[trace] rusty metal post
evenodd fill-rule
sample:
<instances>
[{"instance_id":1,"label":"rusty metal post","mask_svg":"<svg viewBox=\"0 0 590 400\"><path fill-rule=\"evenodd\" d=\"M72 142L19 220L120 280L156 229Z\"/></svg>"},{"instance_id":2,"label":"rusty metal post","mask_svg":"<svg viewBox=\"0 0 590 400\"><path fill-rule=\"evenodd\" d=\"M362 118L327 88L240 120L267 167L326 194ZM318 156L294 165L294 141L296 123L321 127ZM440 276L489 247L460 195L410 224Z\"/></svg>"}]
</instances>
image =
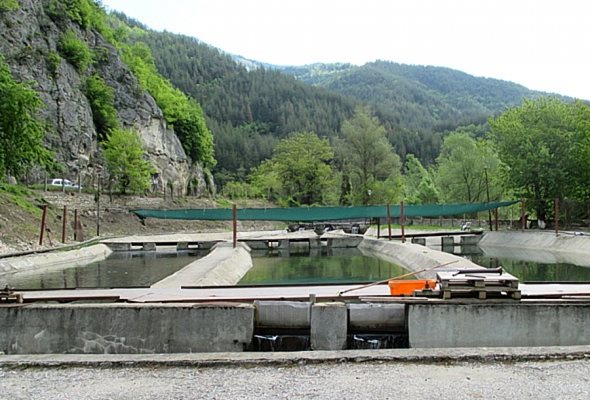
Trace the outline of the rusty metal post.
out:
<instances>
[{"instance_id":1,"label":"rusty metal post","mask_svg":"<svg viewBox=\"0 0 590 400\"><path fill-rule=\"evenodd\" d=\"M46 223L47 205L43 205L42 212L42 216L40 233L39 240L39 245L43 245L43 239Z\"/></svg>"},{"instance_id":2,"label":"rusty metal post","mask_svg":"<svg viewBox=\"0 0 590 400\"><path fill-rule=\"evenodd\" d=\"M233 248L236 248L237 246L237 207L234 203L232 210L233 228Z\"/></svg>"},{"instance_id":3,"label":"rusty metal post","mask_svg":"<svg viewBox=\"0 0 590 400\"><path fill-rule=\"evenodd\" d=\"M521 229L523 232L526 228L525 213L525 208L526 204L524 200L522 200L521 205Z\"/></svg>"},{"instance_id":4,"label":"rusty metal post","mask_svg":"<svg viewBox=\"0 0 590 400\"><path fill-rule=\"evenodd\" d=\"M76 208L74 211L74 241L77 241L78 239L78 211Z\"/></svg>"},{"instance_id":5,"label":"rusty metal post","mask_svg":"<svg viewBox=\"0 0 590 400\"><path fill-rule=\"evenodd\" d=\"M557 237L559 234L559 198L555 198L555 203L554 205L555 209L554 214L555 212L555 233Z\"/></svg>"},{"instance_id":6,"label":"rusty metal post","mask_svg":"<svg viewBox=\"0 0 590 400\"><path fill-rule=\"evenodd\" d=\"M62 243L65 243L66 241L66 237L67 211L67 206L64 205L62 223Z\"/></svg>"},{"instance_id":7,"label":"rusty metal post","mask_svg":"<svg viewBox=\"0 0 590 400\"><path fill-rule=\"evenodd\" d=\"M98 176L97 183L96 206L96 236L99 237L100 235L100 206L101 186L101 175L100 173L96 176Z\"/></svg>"},{"instance_id":8,"label":"rusty metal post","mask_svg":"<svg viewBox=\"0 0 590 400\"><path fill-rule=\"evenodd\" d=\"M378 217L377 220L377 237L379 240L380 236L380 219L382 218Z\"/></svg>"},{"instance_id":9,"label":"rusty metal post","mask_svg":"<svg viewBox=\"0 0 590 400\"><path fill-rule=\"evenodd\" d=\"M404 204L403 199L400 203L400 213L401 233L401 239L402 243L405 243L406 240L405 235L405 221Z\"/></svg>"},{"instance_id":10,"label":"rusty metal post","mask_svg":"<svg viewBox=\"0 0 590 400\"><path fill-rule=\"evenodd\" d=\"M499 212L498 208L495 208L495 230L498 231L499 227Z\"/></svg>"},{"instance_id":11,"label":"rusty metal post","mask_svg":"<svg viewBox=\"0 0 590 400\"><path fill-rule=\"evenodd\" d=\"M387 204L387 215L388 233L388 240L391 240L392 233L391 232L391 217L390 208L390 204Z\"/></svg>"}]
</instances>

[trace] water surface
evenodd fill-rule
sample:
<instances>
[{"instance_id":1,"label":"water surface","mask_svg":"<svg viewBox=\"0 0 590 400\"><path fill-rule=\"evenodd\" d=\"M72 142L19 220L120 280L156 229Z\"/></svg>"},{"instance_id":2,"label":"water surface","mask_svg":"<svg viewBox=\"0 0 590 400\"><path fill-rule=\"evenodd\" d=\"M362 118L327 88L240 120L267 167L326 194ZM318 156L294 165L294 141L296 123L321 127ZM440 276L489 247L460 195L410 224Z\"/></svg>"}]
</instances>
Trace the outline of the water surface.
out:
<instances>
[{"instance_id":1,"label":"water surface","mask_svg":"<svg viewBox=\"0 0 590 400\"><path fill-rule=\"evenodd\" d=\"M206 255L208 251L190 251L178 252L174 251L168 251L146 252L142 251L132 252L114 252L105 260L81 266L60 268L46 268L36 271L28 271L0 276L0 284L19 289L52 289L75 288L102 288L125 287L142 287L149 286L182 268L192 262Z\"/></svg>"},{"instance_id":2,"label":"water surface","mask_svg":"<svg viewBox=\"0 0 590 400\"><path fill-rule=\"evenodd\" d=\"M294 284L359 283L373 282L398 276L409 272L400 266L375 258L363 255L358 249L352 248L339 249L325 249L298 253L280 252L252 251L253 267L237 285L290 285Z\"/></svg>"}]
</instances>

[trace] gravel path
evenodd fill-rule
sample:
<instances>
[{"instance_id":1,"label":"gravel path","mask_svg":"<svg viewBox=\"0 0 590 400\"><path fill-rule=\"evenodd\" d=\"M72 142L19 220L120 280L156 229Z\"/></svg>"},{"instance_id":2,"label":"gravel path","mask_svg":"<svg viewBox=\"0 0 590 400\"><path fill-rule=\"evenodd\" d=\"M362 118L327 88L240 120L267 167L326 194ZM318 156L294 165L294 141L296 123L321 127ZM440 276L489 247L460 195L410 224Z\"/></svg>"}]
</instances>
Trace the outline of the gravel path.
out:
<instances>
[{"instance_id":1,"label":"gravel path","mask_svg":"<svg viewBox=\"0 0 590 400\"><path fill-rule=\"evenodd\" d=\"M292 366L267 366L210 368L182 367L68 368L34 368L20 369L0 368L0 399L24 399L48 400L73 399L266 399L441 399L590 399L590 360L555 361L502 363L498 362L461 362L449 364L433 364L385 362L303 364Z\"/></svg>"}]
</instances>

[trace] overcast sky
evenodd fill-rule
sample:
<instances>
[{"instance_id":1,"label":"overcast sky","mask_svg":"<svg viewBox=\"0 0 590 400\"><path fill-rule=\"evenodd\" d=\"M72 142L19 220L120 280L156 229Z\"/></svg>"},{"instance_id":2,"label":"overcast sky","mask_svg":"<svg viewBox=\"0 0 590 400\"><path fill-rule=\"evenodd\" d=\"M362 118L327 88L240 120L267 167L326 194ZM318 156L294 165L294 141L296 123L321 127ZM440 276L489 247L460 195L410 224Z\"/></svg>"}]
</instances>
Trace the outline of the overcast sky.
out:
<instances>
[{"instance_id":1,"label":"overcast sky","mask_svg":"<svg viewBox=\"0 0 590 400\"><path fill-rule=\"evenodd\" d=\"M224 51L258 61L281 65L300 65L318 62L347 62L359 65L379 59L409 64L442 66L460 70L476 76L490 77L512 81L530 88L590 100L590 1L584 0L303 0L101 0L106 8L119 10L153 28L193 36Z\"/></svg>"}]
</instances>

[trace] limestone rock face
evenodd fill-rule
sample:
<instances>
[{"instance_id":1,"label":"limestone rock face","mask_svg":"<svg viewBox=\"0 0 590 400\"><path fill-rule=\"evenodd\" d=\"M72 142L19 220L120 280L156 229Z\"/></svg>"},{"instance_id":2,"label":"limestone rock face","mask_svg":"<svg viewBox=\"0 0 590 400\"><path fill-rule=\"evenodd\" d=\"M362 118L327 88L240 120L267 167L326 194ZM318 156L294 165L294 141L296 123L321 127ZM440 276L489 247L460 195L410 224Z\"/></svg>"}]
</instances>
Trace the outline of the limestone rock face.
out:
<instances>
[{"instance_id":1,"label":"limestone rock face","mask_svg":"<svg viewBox=\"0 0 590 400\"><path fill-rule=\"evenodd\" d=\"M176 193L186 193L189 182L195 182L202 195L207 189L203 169L192 165L174 131L167 128L162 112L151 95L144 91L135 77L119 56L115 48L96 32L81 30L79 26L69 21L56 24L46 12L49 0L19 0L20 9L9 12L0 12L0 52L9 66L15 79L24 82L30 82L47 106L41 111L41 116L47 123L46 144L55 152L57 160L66 166L65 177L75 182L80 174L83 187L93 185L98 171L104 171L90 105L84 93L85 79L92 73L99 74L113 90L118 117L123 127L133 127L138 130L149 159L159 173L153 178L158 191L174 186ZM58 63L51 63L50 58L58 54L58 44L61 36L68 30L74 31L81 40L85 40L92 51L101 57L86 72L80 73L63 58L57 58Z\"/></svg>"}]
</instances>

